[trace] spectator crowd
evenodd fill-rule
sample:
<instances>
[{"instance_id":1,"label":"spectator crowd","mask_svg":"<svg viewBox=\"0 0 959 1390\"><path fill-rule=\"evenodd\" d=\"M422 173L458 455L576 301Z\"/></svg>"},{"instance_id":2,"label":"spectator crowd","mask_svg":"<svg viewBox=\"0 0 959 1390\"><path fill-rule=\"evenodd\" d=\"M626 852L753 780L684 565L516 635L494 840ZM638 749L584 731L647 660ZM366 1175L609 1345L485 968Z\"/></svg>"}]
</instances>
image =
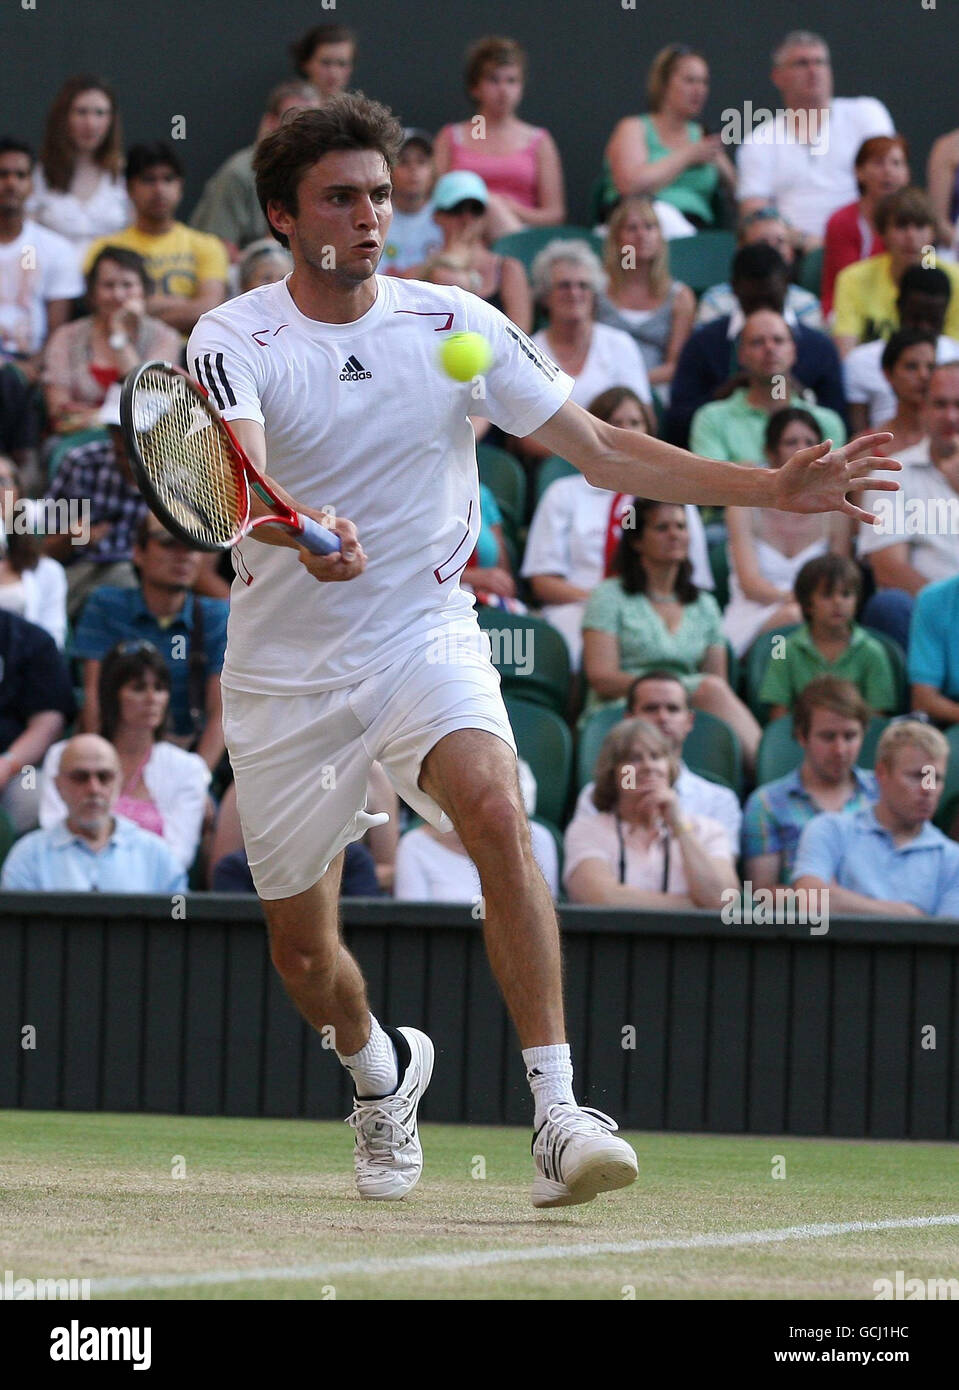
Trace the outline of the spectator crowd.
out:
<instances>
[{"instance_id":1,"label":"spectator crowd","mask_svg":"<svg viewBox=\"0 0 959 1390\"><path fill-rule=\"evenodd\" d=\"M781 109L734 141L702 125L712 75L706 55L676 42L651 59L644 112L624 114L609 134L586 228L569 225L562 149L549 130L522 119L528 55L509 37L478 38L464 58L465 113L434 133L410 123L393 175L393 219L378 273L460 286L496 306L575 381L571 397L601 420L747 466L778 469L798 450L880 429L895 435L882 449L903 462L899 494L861 494L878 521L674 505L602 491L531 439L510 437L476 413L482 530L461 582L474 594L514 723L535 854L553 895L583 904L715 910L741 884L832 892L834 913L959 917L959 264L959 129L935 141L924 185L892 115L874 95L835 96L830 48L820 35L794 30L777 45L770 71ZM118 406L123 378L150 358L182 362L186 339L200 316L232 296L285 278L292 265L257 200L252 161L260 139L352 86L362 51L346 26L322 23L291 43L292 70L272 88L250 141L207 177L197 206L184 208L184 167L176 145L158 139L125 146L116 93L104 76L69 75L52 101L38 151L14 131L0 137L0 840L3 889L253 892L222 731L219 687L233 574L230 558L193 552L147 511L126 456ZM421 825L374 766L360 840L348 849L344 894L476 903L480 879L458 838ZM63 505L70 529L44 530L42 500Z\"/></svg>"}]
</instances>

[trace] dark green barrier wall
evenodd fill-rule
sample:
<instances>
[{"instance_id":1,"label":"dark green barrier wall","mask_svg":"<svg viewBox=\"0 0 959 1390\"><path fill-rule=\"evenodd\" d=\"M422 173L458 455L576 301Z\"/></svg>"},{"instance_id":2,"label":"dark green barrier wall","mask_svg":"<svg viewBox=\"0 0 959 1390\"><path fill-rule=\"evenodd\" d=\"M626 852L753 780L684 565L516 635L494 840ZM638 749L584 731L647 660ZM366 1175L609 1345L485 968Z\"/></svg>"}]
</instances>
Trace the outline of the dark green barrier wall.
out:
<instances>
[{"instance_id":1,"label":"dark green barrier wall","mask_svg":"<svg viewBox=\"0 0 959 1390\"><path fill-rule=\"evenodd\" d=\"M812 937L803 926L726 926L706 913L669 917L564 909L568 1017L580 1098L635 1128L937 1139L959 1139L959 924L833 920L827 936ZM143 897L3 894L0 932L0 1107L136 1110L209 1114L336 1117L349 1111L347 1075L290 1006L270 963L257 902L218 894L188 899L186 921L171 921L169 901ZM423 1112L428 1120L528 1124L529 1099L513 1034L488 969L479 928L465 909L359 902L345 905L348 940L367 974L373 1010L386 1021L424 1026L437 1044L437 1066ZM21 1046L26 1026L36 1028L36 1048ZM935 1047L922 1047L923 1029L935 1028Z\"/></svg>"},{"instance_id":2,"label":"dark green barrier wall","mask_svg":"<svg viewBox=\"0 0 959 1390\"><path fill-rule=\"evenodd\" d=\"M202 0L165 0L159 4L136 0L5 0L0 8L0 50L3 54L3 111L0 126L39 145L47 107L67 74L93 71L116 85L130 142L170 138L175 117L186 123L177 147L187 170L187 208L192 210L204 180L225 157L253 140L265 97L272 85L290 75L287 44L313 24L339 22L355 28L361 45L354 83L398 111L405 123L435 130L446 121L466 119L471 110L463 90L462 55L468 43L484 34L510 34L526 46L532 66L522 116L552 130L563 153L570 190L570 221L581 223L608 136L619 117L645 110L645 77L659 48L678 40L700 48L711 64L712 84L705 116L710 130L721 130L723 111L750 100L756 109L777 104L777 93L769 81L770 51L790 28L816 29L833 45L837 94L872 94L884 101L911 144L914 179L922 183L931 140L959 123L953 94L959 32L953 0L939 0L934 11L918 0L804 0L803 6L762 5L750 0L706 4L701 0L625 0L448 0L440 6L424 0L340 0L332 7L309 0Z\"/></svg>"}]
</instances>

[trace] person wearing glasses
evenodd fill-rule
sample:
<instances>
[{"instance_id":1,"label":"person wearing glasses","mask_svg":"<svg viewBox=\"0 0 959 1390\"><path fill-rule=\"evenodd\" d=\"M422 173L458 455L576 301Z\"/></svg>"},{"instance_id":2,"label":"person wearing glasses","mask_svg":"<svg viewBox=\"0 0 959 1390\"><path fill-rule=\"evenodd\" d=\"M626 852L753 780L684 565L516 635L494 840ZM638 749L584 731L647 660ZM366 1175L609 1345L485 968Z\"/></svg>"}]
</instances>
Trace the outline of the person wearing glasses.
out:
<instances>
[{"instance_id":1,"label":"person wearing glasses","mask_svg":"<svg viewBox=\"0 0 959 1390\"><path fill-rule=\"evenodd\" d=\"M788 33L773 53L771 79L781 96L780 120L787 115L793 123L785 126L785 140L761 126L746 134L738 153L740 216L770 203L776 205L796 230L796 249L808 252L822 244L827 221L834 212L856 199L855 157L865 138L895 134L893 121L885 105L874 97L834 98L830 51L823 37L805 30Z\"/></svg>"},{"instance_id":2,"label":"person wearing glasses","mask_svg":"<svg viewBox=\"0 0 959 1390\"><path fill-rule=\"evenodd\" d=\"M0 888L15 891L85 891L172 894L186 891L186 873L162 839L114 812L120 792L120 761L116 750L106 739L87 733L70 739L63 751L55 784L67 810L64 818L51 827L34 830L14 844L3 866Z\"/></svg>"},{"instance_id":3,"label":"person wearing glasses","mask_svg":"<svg viewBox=\"0 0 959 1390\"><path fill-rule=\"evenodd\" d=\"M224 752L221 716L220 675L225 649L229 601L195 594L203 557L166 531L149 511L138 524L133 559L139 573L139 585L133 589L100 586L88 597L74 635L74 654L83 661L84 704L81 725L86 733L100 730L99 683L101 662L118 643L145 640L158 648L170 671L171 740L185 747L192 747L213 770Z\"/></svg>"},{"instance_id":4,"label":"person wearing glasses","mask_svg":"<svg viewBox=\"0 0 959 1390\"><path fill-rule=\"evenodd\" d=\"M718 821L684 811L674 786L679 763L661 731L644 719L631 717L616 725L605 738L596 763L593 799L598 815L576 817L567 829L564 847L564 885L571 902L594 905L651 908L702 908L719 910L726 890L740 888L726 830Z\"/></svg>"},{"instance_id":5,"label":"person wearing glasses","mask_svg":"<svg viewBox=\"0 0 959 1390\"><path fill-rule=\"evenodd\" d=\"M184 870L190 870L199 846L211 773L201 757L178 747L166 737L169 721L171 676L165 660L151 643L138 641L119 644L103 661L98 680L102 735L117 752L120 768L120 794L113 811L161 838ZM39 818L42 829L61 822L67 810L56 781L66 744L65 740L50 747L43 765Z\"/></svg>"}]
</instances>

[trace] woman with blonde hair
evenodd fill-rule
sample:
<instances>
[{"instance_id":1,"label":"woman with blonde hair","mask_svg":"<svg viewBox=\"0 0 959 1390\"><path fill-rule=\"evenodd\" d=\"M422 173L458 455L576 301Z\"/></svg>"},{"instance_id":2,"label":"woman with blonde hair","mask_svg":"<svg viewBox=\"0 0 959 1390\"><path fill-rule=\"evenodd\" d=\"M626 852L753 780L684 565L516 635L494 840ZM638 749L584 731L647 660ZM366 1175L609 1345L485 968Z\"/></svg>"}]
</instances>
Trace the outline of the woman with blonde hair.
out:
<instances>
[{"instance_id":1,"label":"woman with blonde hair","mask_svg":"<svg viewBox=\"0 0 959 1390\"><path fill-rule=\"evenodd\" d=\"M739 891L739 880L729 852L727 831L717 820L683 811L674 786L680 766L660 731L643 718L628 718L616 725L604 740L596 764L593 800L599 814L574 818L566 832L564 846L564 885L571 902L595 905L650 908L721 908L728 890Z\"/></svg>"},{"instance_id":2,"label":"woman with blonde hair","mask_svg":"<svg viewBox=\"0 0 959 1390\"><path fill-rule=\"evenodd\" d=\"M707 135L699 118L709 93L709 70L704 56L685 44L671 44L656 54L647 79L648 113L621 118L606 147L601 201L606 214L619 198L636 192L653 195L677 208L695 227L711 227L716 223L714 200L721 181L732 195L736 189L736 173L718 134Z\"/></svg>"},{"instance_id":3,"label":"woman with blonde hair","mask_svg":"<svg viewBox=\"0 0 959 1390\"><path fill-rule=\"evenodd\" d=\"M92 241L119 231L131 223L134 217L123 177L123 148L120 118L113 88L96 76L78 75L64 81L50 109L31 196L27 210L33 219L69 240L76 249L79 262Z\"/></svg>"},{"instance_id":4,"label":"woman with blonde hair","mask_svg":"<svg viewBox=\"0 0 959 1390\"><path fill-rule=\"evenodd\" d=\"M651 386L660 388L661 397L672 379L680 353L691 332L697 304L692 289L670 276L668 249L652 200L647 195L630 195L622 199L611 215L604 254L604 265L608 278L607 290L597 301L597 320L630 333L643 355Z\"/></svg>"}]
</instances>

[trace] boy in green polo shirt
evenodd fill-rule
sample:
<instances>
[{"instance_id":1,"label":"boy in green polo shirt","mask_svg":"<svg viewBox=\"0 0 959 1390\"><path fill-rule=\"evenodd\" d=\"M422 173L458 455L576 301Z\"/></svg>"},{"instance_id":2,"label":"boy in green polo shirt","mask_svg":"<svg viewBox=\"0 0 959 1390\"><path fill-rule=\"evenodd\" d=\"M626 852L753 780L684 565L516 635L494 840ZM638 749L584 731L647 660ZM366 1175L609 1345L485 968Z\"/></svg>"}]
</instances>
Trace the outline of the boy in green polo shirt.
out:
<instances>
[{"instance_id":1,"label":"boy in green polo shirt","mask_svg":"<svg viewBox=\"0 0 959 1390\"><path fill-rule=\"evenodd\" d=\"M760 688L760 700L772 705L772 719L788 712L799 693L814 677L829 674L854 683L874 713L891 713L896 707L895 676L890 658L881 643L853 620L862 590L859 569L851 559L834 554L825 554L806 562L795 579L794 595L806 621L784 640L782 652L773 651Z\"/></svg>"}]
</instances>

